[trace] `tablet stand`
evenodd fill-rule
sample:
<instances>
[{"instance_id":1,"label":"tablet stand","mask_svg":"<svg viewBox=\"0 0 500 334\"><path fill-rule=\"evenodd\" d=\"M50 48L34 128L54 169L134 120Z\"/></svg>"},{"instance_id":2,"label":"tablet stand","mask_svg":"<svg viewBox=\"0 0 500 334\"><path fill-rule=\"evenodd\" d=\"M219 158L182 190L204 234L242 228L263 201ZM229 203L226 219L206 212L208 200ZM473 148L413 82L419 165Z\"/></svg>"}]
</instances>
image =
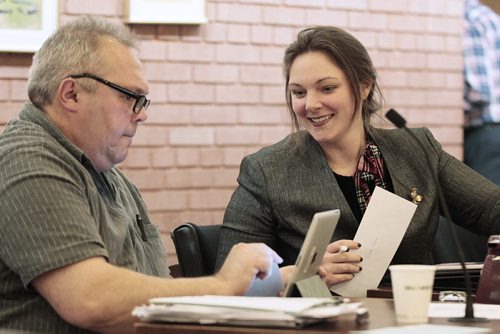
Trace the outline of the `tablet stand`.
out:
<instances>
[{"instance_id":1,"label":"tablet stand","mask_svg":"<svg viewBox=\"0 0 500 334\"><path fill-rule=\"evenodd\" d=\"M292 297L327 297L329 298L333 296L325 283L320 277L319 275L315 275L308 278L296 282L292 293Z\"/></svg>"}]
</instances>

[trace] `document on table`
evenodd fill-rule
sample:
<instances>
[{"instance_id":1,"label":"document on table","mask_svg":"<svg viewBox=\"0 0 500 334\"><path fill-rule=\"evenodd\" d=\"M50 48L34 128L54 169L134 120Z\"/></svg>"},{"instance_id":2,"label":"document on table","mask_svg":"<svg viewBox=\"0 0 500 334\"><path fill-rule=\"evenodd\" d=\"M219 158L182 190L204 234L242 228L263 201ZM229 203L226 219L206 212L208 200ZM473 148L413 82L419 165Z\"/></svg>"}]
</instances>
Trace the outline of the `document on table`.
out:
<instances>
[{"instance_id":1,"label":"document on table","mask_svg":"<svg viewBox=\"0 0 500 334\"><path fill-rule=\"evenodd\" d=\"M429 305L429 309L428 313L429 317L434 318L439 318L462 317L465 315L465 303L447 303L443 302L437 303L434 302ZM481 317L489 319L500 319L500 305L494 304L485 304L473 303L475 317Z\"/></svg>"},{"instance_id":2,"label":"document on table","mask_svg":"<svg viewBox=\"0 0 500 334\"><path fill-rule=\"evenodd\" d=\"M206 324L219 324L248 326L293 327L299 327L336 317L342 314L355 313L362 303L349 303L340 297L322 298L300 298L223 296L188 296L184 297L151 298L149 305L139 306L134 309L132 314L144 321L153 321L176 322Z\"/></svg>"},{"instance_id":3,"label":"document on table","mask_svg":"<svg viewBox=\"0 0 500 334\"><path fill-rule=\"evenodd\" d=\"M462 334L485 333L490 333L492 329L484 328L479 328L462 326L446 325L421 324L419 325L413 325L394 327L388 327L377 329L372 330L356 331L352 331L349 333L356 334L399 334L403 333L408 334L419 334L423 333L430 334Z\"/></svg>"},{"instance_id":4,"label":"document on table","mask_svg":"<svg viewBox=\"0 0 500 334\"><path fill-rule=\"evenodd\" d=\"M331 291L345 297L366 297L366 290L377 288L396 251L399 246L416 209L417 205L413 203L379 187L376 186L354 239L363 246L358 250L350 250L353 252L358 252L363 258L362 266L363 270L355 275L352 280L332 286Z\"/></svg>"}]
</instances>

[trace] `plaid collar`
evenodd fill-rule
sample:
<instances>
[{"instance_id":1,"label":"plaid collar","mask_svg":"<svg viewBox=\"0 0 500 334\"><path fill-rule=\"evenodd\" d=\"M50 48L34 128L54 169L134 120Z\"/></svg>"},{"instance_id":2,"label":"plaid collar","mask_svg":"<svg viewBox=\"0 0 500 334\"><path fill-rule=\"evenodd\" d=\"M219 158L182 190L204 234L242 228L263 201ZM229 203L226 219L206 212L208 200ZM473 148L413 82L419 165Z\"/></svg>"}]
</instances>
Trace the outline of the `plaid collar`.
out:
<instances>
[{"instance_id":1,"label":"plaid collar","mask_svg":"<svg viewBox=\"0 0 500 334\"><path fill-rule=\"evenodd\" d=\"M367 143L359 160L357 170L354 175L356 194L357 199L362 212L363 214L365 212L375 186L381 187L385 189L387 185L384 174L384 161L381 153L377 145L373 142L369 140Z\"/></svg>"}]
</instances>

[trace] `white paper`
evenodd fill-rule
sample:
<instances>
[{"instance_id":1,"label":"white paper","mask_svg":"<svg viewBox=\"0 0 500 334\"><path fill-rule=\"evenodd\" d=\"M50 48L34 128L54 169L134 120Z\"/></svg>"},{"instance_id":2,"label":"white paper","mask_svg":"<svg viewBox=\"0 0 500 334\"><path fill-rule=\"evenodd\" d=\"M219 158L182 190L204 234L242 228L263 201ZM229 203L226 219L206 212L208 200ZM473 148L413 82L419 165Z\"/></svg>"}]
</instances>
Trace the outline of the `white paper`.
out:
<instances>
[{"instance_id":1,"label":"white paper","mask_svg":"<svg viewBox=\"0 0 500 334\"><path fill-rule=\"evenodd\" d=\"M400 333L409 334L419 334L423 333L430 334L462 334L483 333L487 333L491 332L491 329L485 328L478 328L461 326L445 325L422 324L420 325L414 325L394 327L387 327L378 329L361 331L352 331L349 333L356 334L402 334Z\"/></svg>"},{"instance_id":2,"label":"white paper","mask_svg":"<svg viewBox=\"0 0 500 334\"><path fill-rule=\"evenodd\" d=\"M363 257L362 267L362 271L356 274L352 280L332 286L331 291L345 297L366 297L367 290L377 288L395 253L400 244L410 222L417 207L417 205L377 186L376 186L354 239L362 245L359 250L350 250L353 252L357 252Z\"/></svg>"},{"instance_id":3,"label":"white paper","mask_svg":"<svg viewBox=\"0 0 500 334\"><path fill-rule=\"evenodd\" d=\"M437 318L462 317L465 315L465 303L449 303L441 302L439 303L430 303L428 317ZM481 317L489 319L500 319L500 305L490 304L478 304L476 303L473 305L474 309L474 317Z\"/></svg>"},{"instance_id":4,"label":"white paper","mask_svg":"<svg viewBox=\"0 0 500 334\"><path fill-rule=\"evenodd\" d=\"M215 296L187 296L183 297L155 298L150 300L150 304L134 308L132 314L144 321L184 322L206 324L223 324L253 326L290 327L301 327L308 324L328 319L342 314L355 313L362 303L348 303L339 298L297 298L263 297Z\"/></svg>"},{"instance_id":5,"label":"white paper","mask_svg":"<svg viewBox=\"0 0 500 334\"><path fill-rule=\"evenodd\" d=\"M341 300L337 298L304 298L292 297L288 298L276 297L255 297L233 296L204 295L206 296L191 296L175 297L155 298L148 300L152 304L177 304L217 307L224 307L249 310L284 312L292 314L298 314L312 308L321 306L341 304Z\"/></svg>"},{"instance_id":6,"label":"white paper","mask_svg":"<svg viewBox=\"0 0 500 334\"><path fill-rule=\"evenodd\" d=\"M463 269L461 263L457 262L458 263L443 263L435 264L436 270L436 272L443 271L448 271L452 270L454 271L458 271L463 274ZM466 268L469 270L479 270L483 268L483 262L465 262Z\"/></svg>"}]
</instances>

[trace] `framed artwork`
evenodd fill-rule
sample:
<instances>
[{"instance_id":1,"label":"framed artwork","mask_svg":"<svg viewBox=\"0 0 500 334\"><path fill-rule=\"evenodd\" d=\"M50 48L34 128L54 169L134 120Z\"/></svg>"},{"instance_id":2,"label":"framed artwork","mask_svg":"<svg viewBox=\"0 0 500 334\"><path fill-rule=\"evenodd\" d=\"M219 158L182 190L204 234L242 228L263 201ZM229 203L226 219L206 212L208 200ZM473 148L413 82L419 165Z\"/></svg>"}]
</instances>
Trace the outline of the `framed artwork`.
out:
<instances>
[{"instance_id":1,"label":"framed artwork","mask_svg":"<svg viewBox=\"0 0 500 334\"><path fill-rule=\"evenodd\" d=\"M206 0L128 0L128 23L156 23L179 24L196 24L207 23L208 21L206 17Z\"/></svg>"},{"instance_id":2,"label":"framed artwork","mask_svg":"<svg viewBox=\"0 0 500 334\"><path fill-rule=\"evenodd\" d=\"M33 52L39 49L47 37L57 28L58 14L57 0L4 0L0 2L0 52Z\"/></svg>"}]
</instances>

